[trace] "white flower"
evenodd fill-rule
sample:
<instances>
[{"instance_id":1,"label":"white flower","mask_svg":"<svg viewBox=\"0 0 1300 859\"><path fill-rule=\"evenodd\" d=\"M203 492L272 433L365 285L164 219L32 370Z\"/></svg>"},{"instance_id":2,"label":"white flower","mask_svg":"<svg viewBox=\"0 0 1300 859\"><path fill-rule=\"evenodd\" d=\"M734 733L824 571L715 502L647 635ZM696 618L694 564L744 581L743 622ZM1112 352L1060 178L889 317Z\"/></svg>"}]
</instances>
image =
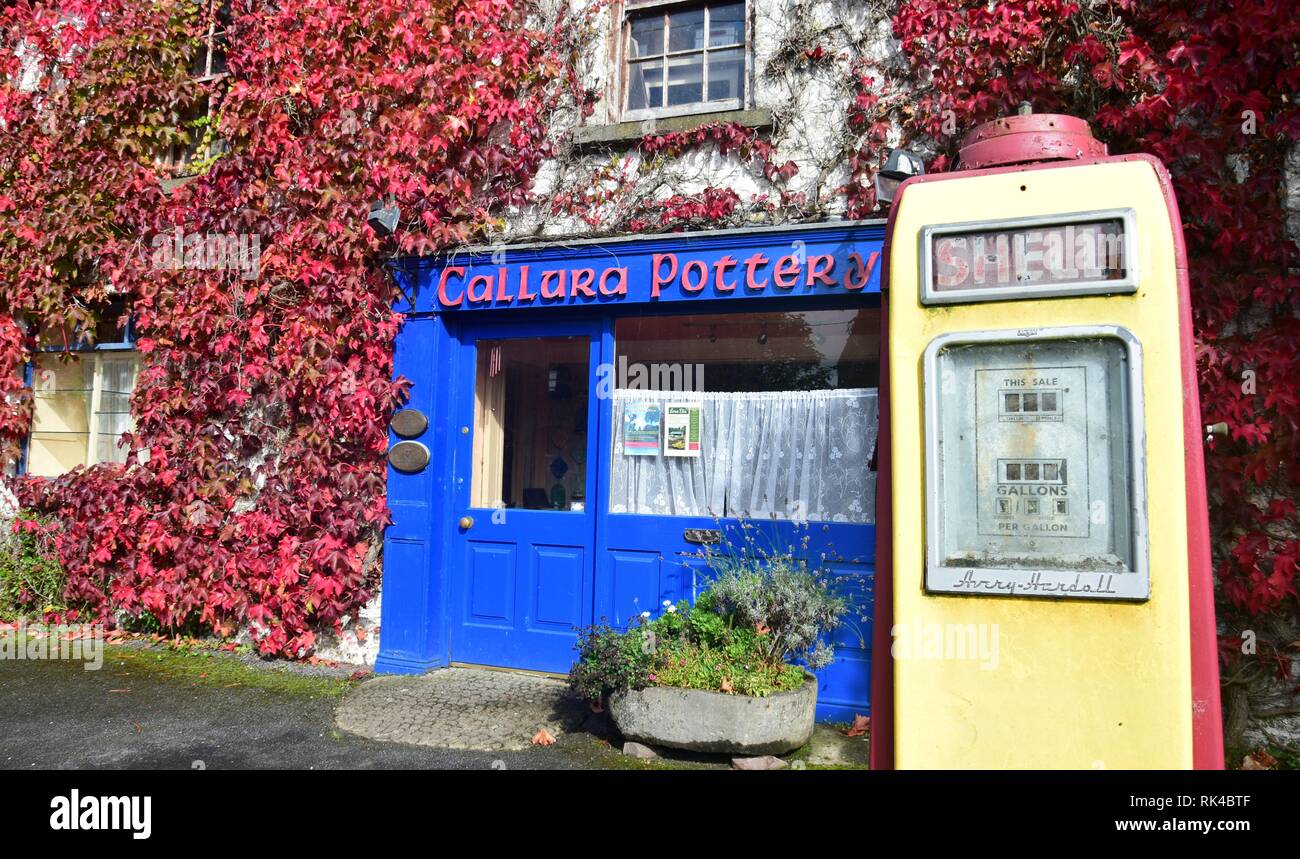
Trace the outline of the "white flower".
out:
<instances>
[{"instance_id":1,"label":"white flower","mask_svg":"<svg viewBox=\"0 0 1300 859\"><path fill-rule=\"evenodd\" d=\"M676 606L670 605L669 605L666 611L670 614L674 613L677 611Z\"/></svg>"},{"instance_id":2,"label":"white flower","mask_svg":"<svg viewBox=\"0 0 1300 859\"><path fill-rule=\"evenodd\" d=\"M670 600L663 600L662 605L666 608L668 608L672 606L672 604Z\"/></svg>"},{"instance_id":3,"label":"white flower","mask_svg":"<svg viewBox=\"0 0 1300 859\"><path fill-rule=\"evenodd\" d=\"M647 610L641 613L641 617L644 619L649 619L651 615L651 612Z\"/></svg>"}]
</instances>

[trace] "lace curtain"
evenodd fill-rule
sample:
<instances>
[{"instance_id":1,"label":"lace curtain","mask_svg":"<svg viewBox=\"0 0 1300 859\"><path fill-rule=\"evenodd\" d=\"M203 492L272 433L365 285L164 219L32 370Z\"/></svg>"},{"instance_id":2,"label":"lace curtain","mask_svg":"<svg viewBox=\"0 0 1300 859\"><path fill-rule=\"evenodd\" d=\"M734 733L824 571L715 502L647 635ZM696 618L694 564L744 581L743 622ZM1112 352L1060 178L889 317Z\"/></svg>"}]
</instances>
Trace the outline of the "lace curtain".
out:
<instances>
[{"instance_id":1,"label":"lace curtain","mask_svg":"<svg viewBox=\"0 0 1300 859\"><path fill-rule=\"evenodd\" d=\"M614 443L610 512L655 515L736 517L862 523L874 523L875 473L868 468L878 433L877 389L854 389L744 393L719 392L685 393L619 389L614 391ZM701 405L701 455L697 457L635 456L623 454L623 410L630 404L653 403L660 404L688 402Z\"/></svg>"}]
</instances>

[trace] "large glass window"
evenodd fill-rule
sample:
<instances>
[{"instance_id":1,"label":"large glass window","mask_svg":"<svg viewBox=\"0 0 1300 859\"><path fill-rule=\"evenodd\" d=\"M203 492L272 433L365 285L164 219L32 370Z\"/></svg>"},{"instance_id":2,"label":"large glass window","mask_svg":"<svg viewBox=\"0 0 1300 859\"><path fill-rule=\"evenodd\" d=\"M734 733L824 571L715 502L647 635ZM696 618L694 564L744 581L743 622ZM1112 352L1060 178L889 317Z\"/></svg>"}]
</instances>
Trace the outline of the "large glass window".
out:
<instances>
[{"instance_id":1,"label":"large glass window","mask_svg":"<svg viewBox=\"0 0 1300 859\"><path fill-rule=\"evenodd\" d=\"M745 75L745 3L700 4L663 10L630 13L628 19L627 112L680 112L695 106L712 109L743 106Z\"/></svg>"},{"instance_id":2,"label":"large glass window","mask_svg":"<svg viewBox=\"0 0 1300 859\"><path fill-rule=\"evenodd\" d=\"M863 523L874 521L875 476L872 459L878 430L879 312L874 309L647 317L620 319L615 328L617 360L612 387L614 440L611 455L611 512L656 515L742 517Z\"/></svg>"},{"instance_id":3,"label":"large glass window","mask_svg":"<svg viewBox=\"0 0 1300 859\"><path fill-rule=\"evenodd\" d=\"M589 337L549 337L478 341L471 501L472 507L580 510L585 507Z\"/></svg>"}]
</instances>

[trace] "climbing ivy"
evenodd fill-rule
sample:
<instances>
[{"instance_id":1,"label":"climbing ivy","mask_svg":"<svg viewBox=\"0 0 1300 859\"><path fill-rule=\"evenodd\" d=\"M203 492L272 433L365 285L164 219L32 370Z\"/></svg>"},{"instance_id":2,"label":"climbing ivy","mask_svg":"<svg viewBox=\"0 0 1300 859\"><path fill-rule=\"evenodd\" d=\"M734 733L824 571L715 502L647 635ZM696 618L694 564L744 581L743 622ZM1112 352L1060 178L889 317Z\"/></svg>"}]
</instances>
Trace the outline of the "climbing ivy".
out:
<instances>
[{"instance_id":1,"label":"climbing ivy","mask_svg":"<svg viewBox=\"0 0 1300 859\"><path fill-rule=\"evenodd\" d=\"M913 0L877 10L891 18L894 49L880 58L844 23L819 24L810 2L796 2L763 79L815 80L846 97L829 152L804 191L790 188L801 169L775 142L791 112L776 108L774 134L726 123L674 134L647 133L627 154L576 171L535 200L532 183L547 162L568 169L563 130L592 111L595 98L578 66L596 41L600 3L576 17L523 0L305 0L288 6L233 0L226 81L195 84L186 73L209 21L194 0L15 0L0 12L0 313L0 443L11 461L30 423L31 397L19 368L60 329L90 327L107 299L128 298L147 361L131 405L137 429L125 442L149 458L14 483L24 502L58 524L52 538L70 581L65 598L105 620L148 612L171 627L194 617L223 636L250 622L265 653L301 654L312 648L315 634L367 600L377 584L375 557L383 524L385 424L405 385L390 379L392 342L399 325L381 263L386 253L423 254L499 235L506 215L532 205L596 231L671 230L768 220L880 215L871 180L891 144L923 148L934 170L949 166L964 132L1021 104L1086 117L1115 152L1151 152L1170 166L1188 242L1204 422L1227 421L1231 434L1208 449L1209 484L1222 615L1239 619L1296 611L1299 370L1294 243L1286 236L1285 163L1300 135L1300 21L1286 4L1113 0ZM259 273L150 265L157 239L177 232L259 237ZM212 135L226 144L192 180L172 190L155 154L186 139L186 116L207 97L214 100ZM751 172L761 192L745 199L731 187L659 190L659 166L707 151ZM403 217L394 237L382 238L364 224L368 205L379 198L396 205Z\"/></svg>"}]
</instances>

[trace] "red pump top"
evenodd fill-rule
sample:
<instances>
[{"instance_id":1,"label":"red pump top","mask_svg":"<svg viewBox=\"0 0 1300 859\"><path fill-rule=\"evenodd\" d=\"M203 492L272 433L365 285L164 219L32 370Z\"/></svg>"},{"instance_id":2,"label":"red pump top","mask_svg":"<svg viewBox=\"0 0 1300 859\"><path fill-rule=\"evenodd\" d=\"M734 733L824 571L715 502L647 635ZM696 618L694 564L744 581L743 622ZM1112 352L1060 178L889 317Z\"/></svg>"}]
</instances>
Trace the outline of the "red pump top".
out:
<instances>
[{"instance_id":1,"label":"red pump top","mask_svg":"<svg viewBox=\"0 0 1300 859\"><path fill-rule=\"evenodd\" d=\"M957 170L970 170L1049 161L1084 159L1107 156L1107 146L1093 137L1088 123L1076 117L1059 114L1023 114L999 119L979 125L968 133L962 142Z\"/></svg>"}]
</instances>

